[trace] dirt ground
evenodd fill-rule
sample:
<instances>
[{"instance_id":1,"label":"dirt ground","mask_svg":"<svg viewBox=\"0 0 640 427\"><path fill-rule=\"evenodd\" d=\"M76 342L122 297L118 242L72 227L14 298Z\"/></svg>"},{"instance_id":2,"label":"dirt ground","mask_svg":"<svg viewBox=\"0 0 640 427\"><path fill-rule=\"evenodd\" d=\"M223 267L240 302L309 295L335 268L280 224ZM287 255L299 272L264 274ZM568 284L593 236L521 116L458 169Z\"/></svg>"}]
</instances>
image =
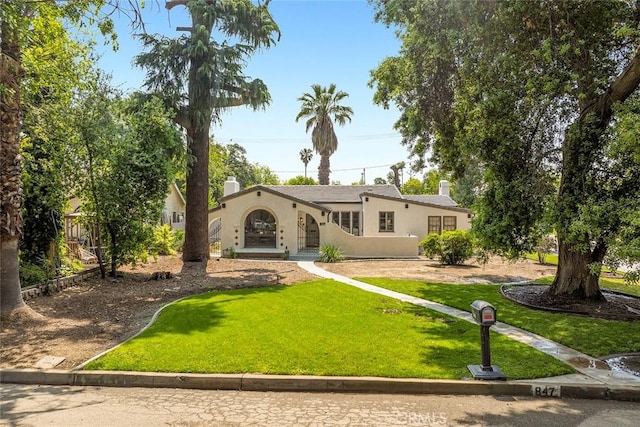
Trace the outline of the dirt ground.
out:
<instances>
[{"instance_id":1,"label":"dirt ground","mask_svg":"<svg viewBox=\"0 0 640 427\"><path fill-rule=\"evenodd\" d=\"M179 298L208 291L276 285L286 285L313 280L317 277L299 268L294 261L267 261L210 259L205 272L196 264L185 264L177 257L161 257L147 264L122 268L123 277L103 280L94 278L50 296L42 297L28 301L29 306L47 318L43 323L3 322L0 329L0 368L33 368L38 361L46 356L64 357L58 369L70 369L132 336L148 323L154 313L162 306ZM335 264L318 264L328 270L350 277L380 277L401 278L450 283L485 283L512 282L553 275L556 267L540 265L531 261L509 262L494 258L488 265L443 266L429 259L412 260L375 260L347 261ZM171 272L171 279L150 280L152 273Z\"/></svg>"}]
</instances>

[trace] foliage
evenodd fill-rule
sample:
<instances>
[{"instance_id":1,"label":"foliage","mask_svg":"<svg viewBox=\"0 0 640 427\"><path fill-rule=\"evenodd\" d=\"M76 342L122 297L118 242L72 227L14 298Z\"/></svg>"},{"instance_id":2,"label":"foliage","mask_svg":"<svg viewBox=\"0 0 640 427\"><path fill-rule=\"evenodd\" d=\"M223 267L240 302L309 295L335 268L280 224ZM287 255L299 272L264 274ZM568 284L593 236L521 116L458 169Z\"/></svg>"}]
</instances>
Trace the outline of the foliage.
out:
<instances>
[{"instance_id":1,"label":"foliage","mask_svg":"<svg viewBox=\"0 0 640 427\"><path fill-rule=\"evenodd\" d=\"M175 247L177 243L177 237L176 235L169 225L166 224L155 227L153 231L153 244L152 253L160 255L175 255L176 252Z\"/></svg>"},{"instance_id":2,"label":"foliage","mask_svg":"<svg viewBox=\"0 0 640 427\"><path fill-rule=\"evenodd\" d=\"M441 264L452 265L457 265L462 264L473 255L473 238L469 232L462 230L455 230L451 231L445 231L441 234L432 233L426 236L419 244L423 249L425 256L430 257L439 256Z\"/></svg>"},{"instance_id":3,"label":"foliage","mask_svg":"<svg viewBox=\"0 0 640 427\"><path fill-rule=\"evenodd\" d=\"M286 185L318 185L318 182L313 179L312 177L308 177L306 178L303 176L299 175L284 182L283 184Z\"/></svg>"},{"instance_id":4,"label":"foliage","mask_svg":"<svg viewBox=\"0 0 640 427\"><path fill-rule=\"evenodd\" d=\"M425 187L423 183L418 179L412 177L401 185L400 192L403 194L417 195L426 194Z\"/></svg>"},{"instance_id":5,"label":"foliage","mask_svg":"<svg viewBox=\"0 0 640 427\"><path fill-rule=\"evenodd\" d=\"M460 379L468 376L467 363L479 359L480 349L477 325L423 308L359 290L330 280L320 280L294 285L209 293L182 300L165 308L160 314L156 322L141 334L87 365L87 369L168 372L235 373L256 372L267 374L330 375ZM492 361L497 364L512 378L545 377L572 372L570 367L528 346L492 332Z\"/></svg>"},{"instance_id":6,"label":"foliage","mask_svg":"<svg viewBox=\"0 0 640 427\"><path fill-rule=\"evenodd\" d=\"M21 263L20 268L20 279L21 287L25 287L42 284L46 283L49 279L53 277L51 273L44 267L42 265L30 263Z\"/></svg>"},{"instance_id":7,"label":"foliage","mask_svg":"<svg viewBox=\"0 0 640 427\"><path fill-rule=\"evenodd\" d=\"M385 107L394 102L402 113L396 126L421 167L428 152L443 171L452 171L454 180L466 176L469 168L480 181L466 185L465 198L476 198L473 227L482 247L514 258L533 249L541 235L553 228L557 233L562 262L551 293L598 299L597 277L589 273L589 266L600 263L607 251L625 231L633 229L630 213L640 211L640 184L637 151L637 126L636 89L640 83L640 28L634 2L547 1L544 7L532 8L527 0L504 2L460 2L422 1L410 7L402 0L376 0L376 19L396 28L403 45L398 56L386 59L372 74L371 84L376 86L375 102Z\"/></svg>"},{"instance_id":8,"label":"foliage","mask_svg":"<svg viewBox=\"0 0 640 427\"><path fill-rule=\"evenodd\" d=\"M342 261L344 258L342 250L338 247L334 245L322 244L319 250L320 261L326 263L334 263Z\"/></svg>"},{"instance_id":9,"label":"foliage","mask_svg":"<svg viewBox=\"0 0 640 427\"><path fill-rule=\"evenodd\" d=\"M280 35L279 29L268 9L269 2L254 3L250 0L224 0L219 1L195 0L186 2L167 2L169 9L179 5L186 7L192 21L189 34L173 39L157 35L143 34L139 36L146 51L135 58L136 64L146 69L145 87L175 111L174 121L186 130L188 150L191 161L186 174L187 201L185 223L185 243L183 249L183 260L201 262L209 258L208 234L206 216L210 204L209 188L201 184L208 181L210 133L211 121L220 119L221 111L236 106L245 105L258 109L269 104L270 96L265 84L259 79L252 80L245 75L243 70L249 57L258 50L272 46ZM223 40L213 39L214 34Z\"/></svg>"},{"instance_id":10,"label":"foliage","mask_svg":"<svg viewBox=\"0 0 640 427\"><path fill-rule=\"evenodd\" d=\"M78 137L77 182L87 229L98 228L99 233L96 244L106 238L109 242L107 253L110 258L110 274L115 276L117 267L123 263L134 262L152 246L153 226L160 217L163 203L183 152L182 136L171 122L171 115L158 99L148 99L135 94L127 99L112 98L107 82L100 82L92 93L84 95L79 104L77 113L79 133Z\"/></svg>"},{"instance_id":11,"label":"foliage","mask_svg":"<svg viewBox=\"0 0 640 427\"><path fill-rule=\"evenodd\" d=\"M208 173L211 192L211 196L209 205L212 207L217 205L218 201L224 194L224 183L229 176L234 176L242 189L260 184L267 185L278 185L280 182L278 176L267 167L258 163L250 163L246 157L246 149L238 144L228 144L224 145L216 143L209 144L209 166Z\"/></svg>"},{"instance_id":12,"label":"foliage","mask_svg":"<svg viewBox=\"0 0 640 427\"><path fill-rule=\"evenodd\" d=\"M312 93L305 93L297 100L301 102L301 109L295 118L296 122L305 117L305 129L307 133L312 129L312 142L314 150L321 156L318 179L320 185L328 185L330 172L330 156L337 150L338 142L334 129L333 121L342 126L351 121L353 111L351 107L340 105L341 101L349 96L347 92L337 90L336 85L332 83L329 87L324 87L317 84L311 84Z\"/></svg>"}]
</instances>

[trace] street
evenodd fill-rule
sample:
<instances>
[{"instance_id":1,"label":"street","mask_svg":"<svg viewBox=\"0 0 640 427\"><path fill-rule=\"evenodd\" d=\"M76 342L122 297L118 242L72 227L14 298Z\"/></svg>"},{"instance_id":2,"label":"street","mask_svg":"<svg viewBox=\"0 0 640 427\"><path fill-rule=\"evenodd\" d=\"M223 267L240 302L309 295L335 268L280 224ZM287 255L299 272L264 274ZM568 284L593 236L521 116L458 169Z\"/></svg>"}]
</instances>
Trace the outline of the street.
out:
<instances>
[{"instance_id":1,"label":"street","mask_svg":"<svg viewBox=\"0 0 640 427\"><path fill-rule=\"evenodd\" d=\"M221 391L174 389L82 387L0 384L1 400L1 426L206 426L455 426L459 425L482 426L579 426L583 427L616 426L637 426L640 419L640 407L639 403L591 400L538 399L518 397L357 394L336 394Z\"/></svg>"}]
</instances>

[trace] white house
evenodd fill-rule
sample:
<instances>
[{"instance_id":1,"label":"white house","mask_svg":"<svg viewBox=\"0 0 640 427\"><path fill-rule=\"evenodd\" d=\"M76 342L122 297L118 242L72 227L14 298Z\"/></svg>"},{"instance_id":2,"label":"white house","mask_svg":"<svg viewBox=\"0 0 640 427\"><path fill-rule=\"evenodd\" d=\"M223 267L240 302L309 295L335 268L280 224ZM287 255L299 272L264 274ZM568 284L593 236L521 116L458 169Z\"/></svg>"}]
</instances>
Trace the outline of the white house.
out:
<instances>
[{"instance_id":1,"label":"white house","mask_svg":"<svg viewBox=\"0 0 640 427\"><path fill-rule=\"evenodd\" d=\"M219 206L209 211L210 238L223 250L232 251L238 254L285 256L297 257L307 254L317 255L320 245L327 244L339 247L347 257L412 257L418 255L419 243L427 234L458 229L469 230L472 212L457 205L449 196L449 183L441 180L439 195L402 195L394 185L323 186L319 185L301 186L266 186L260 185L241 191L235 177L229 177L224 186L224 195L220 200Z\"/></svg>"}]
</instances>

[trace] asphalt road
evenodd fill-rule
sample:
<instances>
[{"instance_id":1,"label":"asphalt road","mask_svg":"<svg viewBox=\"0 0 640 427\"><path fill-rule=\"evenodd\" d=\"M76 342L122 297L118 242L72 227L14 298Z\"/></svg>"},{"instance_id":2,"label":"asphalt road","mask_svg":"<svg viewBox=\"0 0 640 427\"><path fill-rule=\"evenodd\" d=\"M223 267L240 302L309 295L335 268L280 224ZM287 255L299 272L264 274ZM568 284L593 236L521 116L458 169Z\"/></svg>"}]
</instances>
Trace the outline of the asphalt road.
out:
<instances>
[{"instance_id":1,"label":"asphalt road","mask_svg":"<svg viewBox=\"0 0 640 427\"><path fill-rule=\"evenodd\" d=\"M574 426L588 427L615 426L639 426L640 404L631 402L546 399L480 396L389 395L379 394L334 394L221 391L170 389L48 386L1 384L0 426L189 426L455 426L460 425L483 426Z\"/></svg>"}]
</instances>

